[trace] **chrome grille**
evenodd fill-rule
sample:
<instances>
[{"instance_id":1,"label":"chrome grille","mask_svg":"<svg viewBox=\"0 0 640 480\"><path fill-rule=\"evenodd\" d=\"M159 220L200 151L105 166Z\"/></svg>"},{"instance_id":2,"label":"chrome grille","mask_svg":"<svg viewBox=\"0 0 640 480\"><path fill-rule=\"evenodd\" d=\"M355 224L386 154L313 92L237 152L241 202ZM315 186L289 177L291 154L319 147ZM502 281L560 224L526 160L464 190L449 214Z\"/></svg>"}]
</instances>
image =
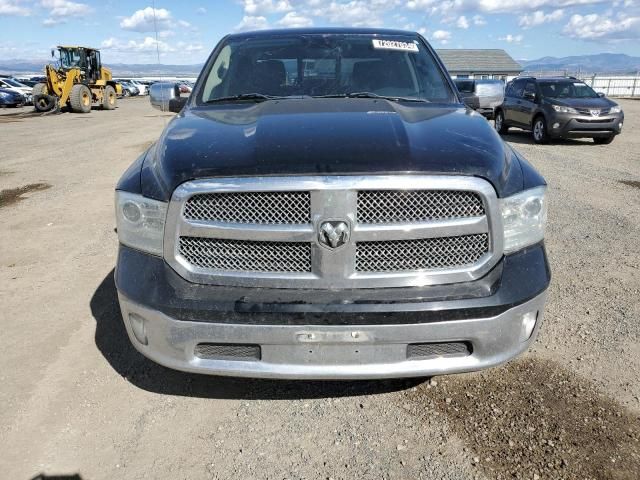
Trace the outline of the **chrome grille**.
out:
<instances>
[{"instance_id":1,"label":"chrome grille","mask_svg":"<svg viewBox=\"0 0 640 480\"><path fill-rule=\"evenodd\" d=\"M265 272L309 272L311 268L310 243L245 241L204 238L180 237L179 246L181 255L191 264L201 268L226 271Z\"/></svg>"},{"instance_id":2,"label":"chrome grille","mask_svg":"<svg viewBox=\"0 0 640 480\"><path fill-rule=\"evenodd\" d=\"M495 190L488 181L475 177L426 175L318 176L215 178L186 182L176 189L169 205L164 241L164 258L177 273L193 283L270 288L328 289L376 288L419 286L469 281L484 276L502 257L501 219ZM336 225L340 227L340 238L334 238Z\"/></svg>"},{"instance_id":3,"label":"chrome grille","mask_svg":"<svg viewBox=\"0 0 640 480\"><path fill-rule=\"evenodd\" d=\"M441 219L474 217L484 215L484 206L481 198L477 193L468 191L432 190L376 190L374 191L358 191L357 222L368 224L406 222L418 222Z\"/></svg>"},{"instance_id":4,"label":"chrome grille","mask_svg":"<svg viewBox=\"0 0 640 480\"><path fill-rule=\"evenodd\" d=\"M294 192L245 192L211 193L196 195L190 198L186 203L184 209L184 217L191 220L211 221L231 223L258 224L305 224L310 223L310 192L292 191Z\"/></svg>"},{"instance_id":5,"label":"chrome grille","mask_svg":"<svg viewBox=\"0 0 640 480\"><path fill-rule=\"evenodd\" d=\"M591 115L591 110L594 110L599 112L599 116L608 115L610 111L610 108L596 108L592 109L586 108L576 108L579 114L586 115Z\"/></svg>"},{"instance_id":6,"label":"chrome grille","mask_svg":"<svg viewBox=\"0 0 640 480\"><path fill-rule=\"evenodd\" d=\"M380 272L413 271L447 268L457 268L472 265L488 252L488 234L477 234L464 236L392 241L358 242L356 249L356 272Z\"/></svg>"}]
</instances>

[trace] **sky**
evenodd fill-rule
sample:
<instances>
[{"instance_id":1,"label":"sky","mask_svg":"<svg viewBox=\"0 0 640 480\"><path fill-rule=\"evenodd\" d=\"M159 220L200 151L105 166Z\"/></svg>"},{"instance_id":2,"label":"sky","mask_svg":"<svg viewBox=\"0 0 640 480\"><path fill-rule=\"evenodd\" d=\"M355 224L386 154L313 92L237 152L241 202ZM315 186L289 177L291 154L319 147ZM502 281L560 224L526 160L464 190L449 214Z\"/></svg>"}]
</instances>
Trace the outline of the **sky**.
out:
<instances>
[{"instance_id":1,"label":"sky","mask_svg":"<svg viewBox=\"0 0 640 480\"><path fill-rule=\"evenodd\" d=\"M104 63L158 63L157 50L162 64L194 64L203 62L219 40L227 33L266 28L344 26L365 26L407 29L420 32L437 48L504 48L516 59L530 60L546 56L565 56L612 52L640 56L640 0L242 0L154 0L101 0L70 1L66 0L0 0L0 59L40 60L48 58L52 47L59 44L75 44L101 48Z\"/></svg>"}]
</instances>

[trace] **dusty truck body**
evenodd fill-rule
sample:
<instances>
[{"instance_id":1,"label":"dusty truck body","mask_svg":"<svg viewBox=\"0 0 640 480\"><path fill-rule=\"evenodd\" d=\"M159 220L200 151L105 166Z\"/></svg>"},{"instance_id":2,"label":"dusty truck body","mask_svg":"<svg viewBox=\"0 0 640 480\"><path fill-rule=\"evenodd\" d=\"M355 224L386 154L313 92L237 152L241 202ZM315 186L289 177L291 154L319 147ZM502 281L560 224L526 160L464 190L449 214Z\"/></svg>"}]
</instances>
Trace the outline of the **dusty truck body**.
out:
<instances>
[{"instance_id":1,"label":"dusty truck body","mask_svg":"<svg viewBox=\"0 0 640 480\"><path fill-rule=\"evenodd\" d=\"M314 29L244 33L225 37L211 55L189 99L170 99L163 105L179 113L166 127L159 140L128 169L116 188L116 214L120 244L115 276L123 319L133 345L145 356L170 368L201 373L257 377L327 379L409 377L476 370L500 364L527 350L540 326L550 274L543 241L546 212L545 182L532 166L506 145L483 117L464 106L438 57L422 37L410 32L373 29Z\"/></svg>"}]
</instances>

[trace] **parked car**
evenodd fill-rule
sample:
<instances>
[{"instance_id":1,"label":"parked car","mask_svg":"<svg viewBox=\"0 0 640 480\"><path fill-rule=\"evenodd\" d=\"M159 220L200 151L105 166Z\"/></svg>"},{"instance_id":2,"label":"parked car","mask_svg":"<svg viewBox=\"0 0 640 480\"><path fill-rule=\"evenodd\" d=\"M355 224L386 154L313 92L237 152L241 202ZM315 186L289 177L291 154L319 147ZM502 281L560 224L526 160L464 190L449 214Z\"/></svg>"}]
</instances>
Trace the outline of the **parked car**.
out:
<instances>
[{"instance_id":1,"label":"parked car","mask_svg":"<svg viewBox=\"0 0 640 480\"><path fill-rule=\"evenodd\" d=\"M139 95L140 92L138 88L134 85L133 84L126 81L119 81L120 85L122 85L122 96L125 97L135 96Z\"/></svg>"},{"instance_id":2,"label":"parked car","mask_svg":"<svg viewBox=\"0 0 640 480\"><path fill-rule=\"evenodd\" d=\"M20 83L15 80L11 78L6 77L4 78L0 78L0 88L10 90L20 94L24 96L26 104L32 104L32 88Z\"/></svg>"},{"instance_id":3,"label":"parked car","mask_svg":"<svg viewBox=\"0 0 640 480\"><path fill-rule=\"evenodd\" d=\"M619 105L595 91L583 82L574 78L549 77L545 78L521 77L513 80L507 86L503 105L496 110L495 127L501 134L507 133L510 127L518 127L531 131L535 143L545 143L554 138L592 138L596 144L610 144L622 131L624 120L624 113Z\"/></svg>"},{"instance_id":4,"label":"parked car","mask_svg":"<svg viewBox=\"0 0 640 480\"><path fill-rule=\"evenodd\" d=\"M26 101L24 95L13 90L8 89L4 88L0 88L0 107L19 107L24 105Z\"/></svg>"},{"instance_id":5,"label":"parked car","mask_svg":"<svg viewBox=\"0 0 640 480\"><path fill-rule=\"evenodd\" d=\"M119 79L115 81L117 81L120 83L125 82L134 86L138 89L139 95L147 95L148 93L148 89L147 85L142 82L135 79Z\"/></svg>"},{"instance_id":6,"label":"parked car","mask_svg":"<svg viewBox=\"0 0 640 480\"><path fill-rule=\"evenodd\" d=\"M39 82L34 81L29 79L15 78L13 79L24 85L31 88Z\"/></svg>"},{"instance_id":7,"label":"parked car","mask_svg":"<svg viewBox=\"0 0 640 480\"><path fill-rule=\"evenodd\" d=\"M342 28L282 30L238 33L224 37L209 58L190 97L180 97L172 84L153 84L149 98L160 108L179 113L165 128L159 139L128 168L116 187L116 218L119 248L115 280L125 327L135 348L157 362L175 369L212 374L261 377L340 379L422 376L476 370L500 364L527 350L540 328L550 273L543 241L547 202L545 180L478 115L468 115L452 81L433 49L420 34L396 30Z\"/></svg>"},{"instance_id":8,"label":"parked car","mask_svg":"<svg viewBox=\"0 0 640 480\"><path fill-rule=\"evenodd\" d=\"M489 119L493 119L496 107L500 106L504 100L504 91L505 85L502 80L480 79L465 79L459 78L454 81L466 105L482 114Z\"/></svg>"}]
</instances>

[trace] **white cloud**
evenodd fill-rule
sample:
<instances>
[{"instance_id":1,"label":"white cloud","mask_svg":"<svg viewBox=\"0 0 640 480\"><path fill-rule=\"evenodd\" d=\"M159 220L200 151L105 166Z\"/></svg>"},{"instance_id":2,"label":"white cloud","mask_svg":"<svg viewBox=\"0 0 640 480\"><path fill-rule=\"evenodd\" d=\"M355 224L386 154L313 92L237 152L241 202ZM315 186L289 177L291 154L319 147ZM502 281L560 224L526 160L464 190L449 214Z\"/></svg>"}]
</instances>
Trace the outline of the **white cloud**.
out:
<instances>
[{"instance_id":1,"label":"white cloud","mask_svg":"<svg viewBox=\"0 0 640 480\"><path fill-rule=\"evenodd\" d=\"M244 12L249 16L258 16L276 13L283 13L293 9L288 0L243 0L244 8Z\"/></svg>"},{"instance_id":2,"label":"white cloud","mask_svg":"<svg viewBox=\"0 0 640 480\"><path fill-rule=\"evenodd\" d=\"M126 17L121 20L120 25L121 29L142 32L151 32L155 30L157 25L157 31L168 30L172 28L172 17L171 12L163 8L155 9L155 21L154 18L154 10L151 6L144 9L138 10L130 17Z\"/></svg>"},{"instance_id":3,"label":"white cloud","mask_svg":"<svg viewBox=\"0 0 640 480\"><path fill-rule=\"evenodd\" d=\"M307 6L312 8L310 12L313 16L323 18L334 24L356 27L379 27L385 25L384 17L388 17L400 4L399 0L351 0L346 3L338 1L306 0Z\"/></svg>"},{"instance_id":4,"label":"white cloud","mask_svg":"<svg viewBox=\"0 0 640 480\"><path fill-rule=\"evenodd\" d=\"M523 39L523 35L517 35L507 34L507 35L503 37L499 37L498 40L504 41L508 43L513 43L517 44L521 43Z\"/></svg>"},{"instance_id":5,"label":"white cloud","mask_svg":"<svg viewBox=\"0 0 640 480\"><path fill-rule=\"evenodd\" d=\"M450 42L451 36L451 32L443 30L435 30L431 36L432 39L439 42L440 44L445 45Z\"/></svg>"},{"instance_id":6,"label":"white cloud","mask_svg":"<svg viewBox=\"0 0 640 480\"><path fill-rule=\"evenodd\" d=\"M519 25L520 26L526 29L541 25L545 23L557 21L561 20L564 16L564 10L558 9L546 14L544 11L540 10L535 11L530 14L526 14L519 17Z\"/></svg>"},{"instance_id":7,"label":"white cloud","mask_svg":"<svg viewBox=\"0 0 640 480\"><path fill-rule=\"evenodd\" d=\"M612 0L512 0L508 1L500 0L474 0L466 3L470 3L477 4L477 8L482 11L494 13L501 12L511 12L530 11L544 7L555 8L588 5L610 2Z\"/></svg>"},{"instance_id":8,"label":"white cloud","mask_svg":"<svg viewBox=\"0 0 640 480\"><path fill-rule=\"evenodd\" d=\"M67 20L63 18L59 17L55 17L57 18L48 18L44 20L43 19L42 25L49 28L52 27L62 24L66 24Z\"/></svg>"},{"instance_id":9,"label":"white cloud","mask_svg":"<svg viewBox=\"0 0 640 480\"><path fill-rule=\"evenodd\" d=\"M156 52L157 48L161 52L175 52L176 49L165 42L161 40L156 41L153 37L148 36L138 43L135 40L123 41L113 37L108 38L101 43L101 48L107 50L111 50L129 52Z\"/></svg>"},{"instance_id":10,"label":"white cloud","mask_svg":"<svg viewBox=\"0 0 640 480\"><path fill-rule=\"evenodd\" d=\"M595 14L581 15L575 14L570 19L563 29L563 33L567 36L574 38L589 40L605 40L610 41L634 39L640 39L640 16L624 16L622 13L619 18Z\"/></svg>"},{"instance_id":11,"label":"white cloud","mask_svg":"<svg viewBox=\"0 0 640 480\"><path fill-rule=\"evenodd\" d=\"M474 15L473 18L473 24L476 26L483 26L487 24L487 22L483 16L481 15Z\"/></svg>"},{"instance_id":12,"label":"white cloud","mask_svg":"<svg viewBox=\"0 0 640 480\"><path fill-rule=\"evenodd\" d=\"M313 20L310 18L301 15L293 11L288 13L281 19L276 23L280 26L287 28L300 28L309 27L313 25Z\"/></svg>"},{"instance_id":13,"label":"white cloud","mask_svg":"<svg viewBox=\"0 0 640 480\"><path fill-rule=\"evenodd\" d=\"M196 13L202 15L203 15L207 13L207 9L204 7L200 7L196 9Z\"/></svg>"},{"instance_id":14,"label":"white cloud","mask_svg":"<svg viewBox=\"0 0 640 480\"><path fill-rule=\"evenodd\" d=\"M21 5L23 3L19 0L0 0L0 16L29 16L31 13L30 9Z\"/></svg>"},{"instance_id":15,"label":"white cloud","mask_svg":"<svg viewBox=\"0 0 640 480\"><path fill-rule=\"evenodd\" d=\"M611 3L611 0L409 0L405 2L405 7L411 10L426 11L430 14L439 14L451 16L457 12L467 14L475 12L491 14L500 13L517 13L533 11L544 7L554 9L569 7L607 3Z\"/></svg>"},{"instance_id":16,"label":"white cloud","mask_svg":"<svg viewBox=\"0 0 640 480\"><path fill-rule=\"evenodd\" d=\"M469 27L469 22L465 16L463 15L464 16L460 16L457 21L456 24L457 27L463 29L468 29Z\"/></svg>"},{"instance_id":17,"label":"white cloud","mask_svg":"<svg viewBox=\"0 0 640 480\"><path fill-rule=\"evenodd\" d=\"M236 31L259 30L269 28L269 24L267 19L263 16L253 16L245 15L242 20L234 29Z\"/></svg>"},{"instance_id":18,"label":"white cloud","mask_svg":"<svg viewBox=\"0 0 640 480\"><path fill-rule=\"evenodd\" d=\"M92 10L87 4L79 3L66 0L41 0L41 7L49 10L48 14L52 17L77 17L84 16L90 13Z\"/></svg>"}]
</instances>

